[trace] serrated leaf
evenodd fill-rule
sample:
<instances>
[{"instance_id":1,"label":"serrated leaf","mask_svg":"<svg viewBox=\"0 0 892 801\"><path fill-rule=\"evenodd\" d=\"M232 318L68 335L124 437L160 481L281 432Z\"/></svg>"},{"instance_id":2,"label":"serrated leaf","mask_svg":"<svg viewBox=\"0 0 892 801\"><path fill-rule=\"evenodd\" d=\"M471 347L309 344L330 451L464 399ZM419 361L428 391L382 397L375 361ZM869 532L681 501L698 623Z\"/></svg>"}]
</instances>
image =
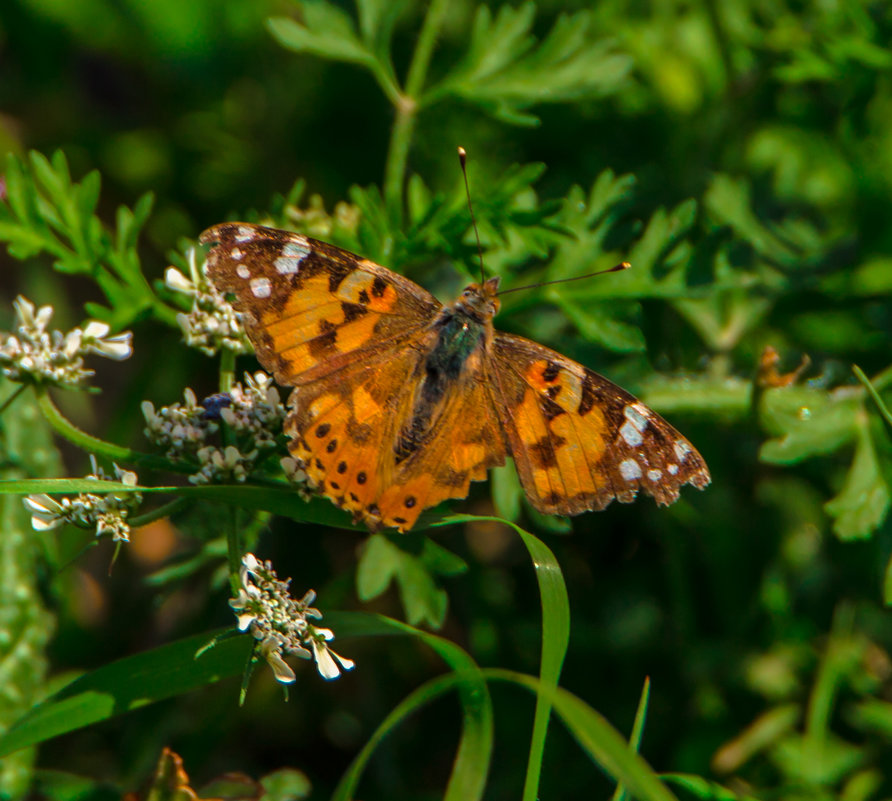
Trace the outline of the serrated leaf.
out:
<instances>
[{"instance_id":1,"label":"serrated leaf","mask_svg":"<svg viewBox=\"0 0 892 801\"><path fill-rule=\"evenodd\" d=\"M357 36L353 21L345 12L326 2L308 2L298 3L303 15L303 24L287 17L272 17L267 20L267 26L276 40L282 45L297 52L307 53L329 59L361 64L368 63L373 57Z\"/></svg>"},{"instance_id":2,"label":"serrated leaf","mask_svg":"<svg viewBox=\"0 0 892 801\"><path fill-rule=\"evenodd\" d=\"M379 61L389 61L390 44L395 24L409 6L408 0L356 0L360 31L363 40L371 51L375 53Z\"/></svg>"},{"instance_id":3,"label":"serrated leaf","mask_svg":"<svg viewBox=\"0 0 892 801\"><path fill-rule=\"evenodd\" d=\"M617 318L618 314L638 311L634 303L631 308L623 310L623 304L592 303L587 302L584 307L568 297L566 292L552 292L561 308L585 338L615 352L640 352L646 350L646 343L640 328Z\"/></svg>"},{"instance_id":4,"label":"serrated leaf","mask_svg":"<svg viewBox=\"0 0 892 801\"><path fill-rule=\"evenodd\" d=\"M461 557L436 543L426 536L422 541L420 560L431 573L442 576L454 576L463 574L467 571L468 565Z\"/></svg>"},{"instance_id":5,"label":"serrated leaf","mask_svg":"<svg viewBox=\"0 0 892 801\"><path fill-rule=\"evenodd\" d=\"M843 487L839 494L824 506L827 513L834 518L833 530L843 540L868 537L880 526L887 516L890 504L890 490L883 476L877 457L867 413L861 408L856 417L856 444L855 455Z\"/></svg>"},{"instance_id":6,"label":"serrated leaf","mask_svg":"<svg viewBox=\"0 0 892 801\"><path fill-rule=\"evenodd\" d=\"M386 591L392 581L396 581L407 621L412 625L424 622L435 628L441 626L446 613L447 599L446 593L438 587L433 577L433 573L453 574L462 571L465 567L462 561L445 550L425 541L419 554L411 553L401 548L385 534L376 534L370 536L363 550L357 572L357 594L362 601L371 600Z\"/></svg>"},{"instance_id":7,"label":"serrated leaf","mask_svg":"<svg viewBox=\"0 0 892 801\"><path fill-rule=\"evenodd\" d=\"M479 106L502 121L520 125L538 124L538 119L526 110L533 105L548 102L564 102L580 98L604 95L617 90L623 83L633 63L628 56L613 51L613 43L595 40L589 33L593 16L588 12L560 16L541 44L532 32L535 14L535 4L526 3L516 8L502 5L494 19L487 5L480 6L475 17L467 53L454 70L422 97L422 103L433 103L445 96L453 95Z\"/></svg>"},{"instance_id":8,"label":"serrated leaf","mask_svg":"<svg viewBox=\"0 0 892 801\"><path fill-rule=\"evenodd\" d=\"M363 546L357 567L356 582L357 595L361 601L366 602L377 597L386 591L399 567L401 552L382 534L371 534Z\"/></svg>"},{"instance_id":9,"label":"serrated leaf","mask_svg":"<svg viewBox=\"0 0 892 801\"><path fill-rule=\"evenodd\" d=\"M850 442L856 434L856 416L861 408L861 393L855 394L848 388L833 392L797 387L787 387L765 391L761 411L762 421L770 431L780 435L764 443L760 450L760 460L776 464L793 464L814 455L830 453Z\"/></svg>"}]
</instances>

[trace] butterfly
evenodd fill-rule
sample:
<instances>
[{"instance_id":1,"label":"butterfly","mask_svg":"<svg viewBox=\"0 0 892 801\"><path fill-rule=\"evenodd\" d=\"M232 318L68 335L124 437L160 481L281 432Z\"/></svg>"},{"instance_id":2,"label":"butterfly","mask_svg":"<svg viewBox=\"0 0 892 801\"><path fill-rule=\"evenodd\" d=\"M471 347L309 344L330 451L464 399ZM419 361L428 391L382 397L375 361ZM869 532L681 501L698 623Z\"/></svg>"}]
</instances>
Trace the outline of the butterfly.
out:
<instances>
[{"instance_id":1,"label":"butterfly","mask_svg":"<svg viewBox=\"0 0 892 801\"><path fill-rule=\"evenodd\" d=\"M485 479L488 470L512 456L523 488L532 506L546 514L571 515L603 508L614 499L630 503L641 489L663 506L676 500L684 483L703 489L711 479L703 458L675 428L627 392L600 375L534 341L494 330L492 319L499 310L498 277L470 284L452 305L444 305L407 278L338 247L291 232L242 223L222 223L203 232L201 242L210 245L207 275L240 315L260 361L280 385L293 387L286 424L290 451L306 471L309 484L371 528L394 527L403 532L410 530L423 510L451 498L466 498L471 482Z\"/></svg>"}]
</instances>

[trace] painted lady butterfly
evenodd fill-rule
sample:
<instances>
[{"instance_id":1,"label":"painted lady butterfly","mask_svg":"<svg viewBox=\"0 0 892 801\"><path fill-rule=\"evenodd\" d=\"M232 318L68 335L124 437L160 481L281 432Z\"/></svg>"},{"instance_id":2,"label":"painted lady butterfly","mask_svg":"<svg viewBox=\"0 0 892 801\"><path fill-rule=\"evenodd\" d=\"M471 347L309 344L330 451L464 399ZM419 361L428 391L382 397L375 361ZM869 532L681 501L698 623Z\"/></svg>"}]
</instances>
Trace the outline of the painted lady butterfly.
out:
<instances>
[{"instance_id":1,"label":"painted lady butterfly","mask_svg":"<svg viewBox=\"0 0 892 801\"><path fill-rule=\"evenodd\" d=\"M630 503L641 489L662 505L675 502L684 483L703 489L711 480L704 459L680 433L633 396L596 373L533 341L496 331L491 321L499 308L498 277L468 286L456 302L446 307L409 279L332 245L294 233L242 223L226 223L204 231L200 241L213 245L208 255L209 275L220 292L231 293L261 363L281 385L294 387L286 428L291 452L303 464L311 485L373 528L386 526L408 531L425 508L468 494L470 482L485 479L487 470L512 456L528 499L541 513L570 515L603 508L614 499Z\"/></svg>"}]
</instances>

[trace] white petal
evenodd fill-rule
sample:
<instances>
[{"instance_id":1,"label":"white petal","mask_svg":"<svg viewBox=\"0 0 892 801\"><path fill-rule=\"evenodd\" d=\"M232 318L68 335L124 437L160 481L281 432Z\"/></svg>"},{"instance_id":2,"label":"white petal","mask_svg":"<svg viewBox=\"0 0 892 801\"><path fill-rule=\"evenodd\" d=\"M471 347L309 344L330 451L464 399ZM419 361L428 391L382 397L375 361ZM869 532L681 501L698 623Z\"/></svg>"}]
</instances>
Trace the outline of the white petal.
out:
<instances>
[{"instance_id":1,"label":"white petal","mask_svg":"<svg viewBox=\"0 0 892 801\"><path fill-rule=\"evenodd\" d=\"M56 501L50 496L43 493L38 495L30 495L23 498L23 502L30 511L38 513L46 513L59 514L64 511L64 507Z\"/></svg>"},{"instance_id":2,"label":"white petal","mask_svg":"<svg viewBox=\"0 0 892 801\"><path fill-rule=\"evenodd\" d=\"M292 683L296 681L296 676L293 670L281 657L277 652L271 652L265 656L267 661L274 673L276 680L282 683Z\"/></svg>"},{"instance_id":3,"label":"white petal","mask_svg":"<svg viewBox=\"0 0 892 801\"><path fill-rule=\"evenodd\" d=\"M329 649L329 651L337 660L341 665L344 670L352 670L355 666L355 662L352 660L342 656L333 651L334 650Z\"/></svg>"},{"instance_id":4,"label":"white petal","mask_svg":"<svg viewBox=\"0 0 892 801\"><path fill-rule=\"evenodd\" d=\"M132 352L132 332L125 332L115 336L89 343L89 347L92 351L111 359L118 360L128 359Z\"/></svg>"},{"instance_id":5,"label":"white petal","mask_svg":"<svg viewBox=\"0 0 892 801\"><path fill-rule=\"evenodd\" d=\"M247 630L251 623L256 617L254 614L249 613L245 613L237 616L238 621L237 625L239 630L243 631Z\"/></svg>"},{"instance_id":6,"label":"white petal","mask_svg":"<svg viewBox=\"0 0 892 801\"><path fill-rule=\"evenodd\" d=\"M92 320L83 328L83 337L90 339L100 339L106 336L110 330L110 326L104 322Z\"/></svg>"},{"instance_id":7,"label":"white petal","mask_svg":"<svg viewBox=\"0 0 892 801\"><path fill-rule=\"evenodd\" d=\"M165 284L172 289L184 293L193 293L195 290L195 285L178 270L173 267L168 267L165 273Z\"/></svg>"},{"instance_id":8,"label":"white petal","mask_svg":"<svg viewBox=\"0 0 892 801\"><path fill-rule=\"evenodd\" d=\"M340 676L340 669L335 661L332 657L324 643L320 643L316 639L312 639L311 644L318 671L323 678L327 680L331 680Z\"/></svg>"}]
</instances>

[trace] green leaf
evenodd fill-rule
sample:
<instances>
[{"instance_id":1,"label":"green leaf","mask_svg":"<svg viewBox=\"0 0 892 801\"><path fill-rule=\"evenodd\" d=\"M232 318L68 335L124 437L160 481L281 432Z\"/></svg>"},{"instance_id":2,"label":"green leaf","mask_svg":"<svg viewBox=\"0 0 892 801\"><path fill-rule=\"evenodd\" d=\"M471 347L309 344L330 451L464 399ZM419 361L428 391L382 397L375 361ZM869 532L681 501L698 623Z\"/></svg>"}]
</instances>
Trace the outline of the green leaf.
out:
<instances>
[{"instance_id":1,"label":"green leaf","mask_svg":"<svg viewBox=\"0 0 892 801\"><path fill-rule=\"evenodd\" d=\"M629 739L629 745L636 753L640 751L640 745L647 714L650 692L650 679L646 676L643 686L633 725L632 732ZM626 801L628 795L622 784L618 783L616 788L612 797L612 801Z\"/></svg>"},{"instance_id":2,"label":"green leaf","mask_svg":"<svg viewBox=\"0 0 892 801\"><path fill-rule=\"evenodd\" d=\"M490 471L491 489L494 506L499 517L515 522L519 516L524 493L512 460L508 458L504 466L494 468Z\"/></svg>"},{"instance_id":3,"label":"green leaf","mask_svg":"<svg viewBox=\"0 0 892 801\"><path fill-rule=\"evenodd\" d=\"M379 61L389 63L391 42L394 26L410 5L409 0L356 0L360 31L363 40L367 46L376 56Z\"/></svg>"},{"instance_id":4,"label":"green leaf","mask_svg":"<svg viewBox=\"0 0 892 801\"><path fill-rule=\"evenodd\" d=\"M456 686L462 706L462 733L444 799L448 801L471 801L482 798L491 759L493 740L492 706L488 688L477 665L465 651L450 641L380 616L338 613L326 615L326 622L336 629L339 637L404 634L414 635L431 648L447 663L452 673L427 682L408 696L389 713L348 768L332 796L333 801L349 801L354 798L362 772L375 749L389 732L414 711Z\"/></svg>"},{"instance_id":5,"label":"green leaf","mask_svg":"<svg viewBox=\"0 0 892 801\"><path fill-rule=\"evenodd\" d=\"M541 43L532 32L535 14L535 4L526 3L516 8L502 6L494 19L488 7L481 4L476 14L467 53L455 69L422 96L422 104L431 104L451 94L478 106L504 122L517 125L536 125L539 119L526 110L539 103L567 102L581 98L604 96L618 91L624 84L632 65L631 57L616 52L612 42L596 39L590 32L593 27L593 15L588 12L559 16L551 30Z\"/></svg>"},{"instance_id":6,"label":"green leaf","mask_svg":"<svg viewBox=\"0 0 892 801\"><path fill-rule=\"evenodd\" d=\"M861 409L856 416L856 440L855 456L842 489L838 495L823 507L834 520L834 532L843 540L869 537L885 521L890 505L890 490L884 478L878 461L870 428L869 418L865 410Z\"/></svg>"},{"instance_id":7,"label":"green leaf","mask_svg":"<svg viewBox=\"0 0 892 801\"><path fill-rule=\"evenodd\" d=\"M624 785L632 796L640 801L678 801L661 781L651 768L626 742L620 733L598 712L578 697L560 687L550 687L532 677L503 669L490 669L483 672L487 677L516 684L547 698L553 703L555 712L589 757L614 779Z\"/></svg>"},{"instance_id":8,"label":"green leaf","mask_svg":"<svg viewBox=\"0 0 892 801\"><path fill-rule=\"evenodd\" d=\"M361 601L371 600L386 591L392 581L396 580L402 604L408 621L412 626L424 622L434 628L441 627L446 613L448 600L445 591L438 587L433 575L442 571L438 569L438 562L454 574L465 567L455 556L452 560L444 558L445 549L430 550L426 557L424 551L429 548L425 538L417 539L411 536L401 535L399 540L382 534L370 535L362 554L357 573L357 593ZM413 553L406 549L416 544L422 546ZM406 544L405 548L396 543Z\"/></svg>"},{"instance_id":9,"label":"green leaf","mask_svg":"<svg viewBox=\"0 0 892 801\"><path fill-rule=\"evenodd\" d=\"M696 798L706 801L757 801L756 797L748 795L742 795L738 792L730 790L717 783L696 775L673 773L664 773L659 776L664 781L685 790Z\"/></svg>"},{"instance_id":10,"label":"green leaf","mask_svg":"<svg viewBox=\"0 0 892 801\"><path fill-rule=\"evenodd\" d=\"M297 3L302 15L303 23L287 17L272 17L266 22L274 38L282 45L292 50L330 59L367 65L374 58L358 37L354 24L350 16L332 4L315 0L306 0Z\"/></svg>"},{"instance_id":11,"label":"green leaf","mask_svg":"<svg viewBox=\"0 0 892 801\"><path fill-rule=\"evenodd\" d=\"M301 771L291 768L282 768L266 775L260 779L260 783L265 791L262 801L299 801L310 796L312 788L309 778Z\"/></svg>"},{"instance_id":12,"label":"green leaf","mask_svg":"<svg viewBox=\"0 0 892 801\"><path fill-rule=\"evenodd\" d=\"M770 432L781 435L763 444L760 451L760 460L776 464L793 464L815 455L830 453L837 450L852 440L856 433L856 417L862 405L862 393L853 394L848 387L833 392L799 387L785 387L767 390L764 394L761 411L761 419Z\"/></svg>"},{"instance_id":13,"label":"green leaf","mask_svg":"<svg viewBox=\"0 0 892 801\"><path fill-rule=\"evenodd\" d=\"M377 597L386 591L399 568L402 553L382 534L371 534L362 548L357 567L356 586L359 601L366 602Z\"/></svg>"},{"instance_id":14,"label":"green leaf","mask_svg":"<svg viewBox=\"0 0 892 801\"><path fill-rule=\"evenodd\" d=\"M542 614L542 645L539 680L545 693L537 693L535 717L523 797L525 801L536 801L551 708L554 698L552 690L557 687L569 643L570 623L570 610L566 586L561 569L552 551L538 538L516 525L500 518L465 515L455 515L444 519L439 525L481 520L499 522L510 526L521 538L529 554L534 567L538 584Z\"/></svg>"},{"instance_id":15,"label":"green leaf","mask_svg":"<svg viewBox=\"0 0 892 801\"><path fill-rule=\"evenodd\" d=\"M212 635L204 633L117 661L77 678L50 698L33 708L0 738L0 755L6 755L17 750L160 700L191 691L241 672L252 646L252 639L247 636L222 641L196 659L195 652L210 640Z\"/></svg>"},{"instance_id":16,"label":"green leaf","mask_svg":"<svg viewBox=\"0 0 892 801\"><path fill-rule=\"evenodd\" d=\"M646 350L646 343L642 331L637 326L618 319L617 315L624 312L624 307L629 310L624 313L637 315L639 311L637 304L597 303L587 302L583 305L571 299L571 290L555 290L547 294L556 299L557 303L585 338L610 350L618 352L640 352Z\"/></svg>"}]
</instances>

